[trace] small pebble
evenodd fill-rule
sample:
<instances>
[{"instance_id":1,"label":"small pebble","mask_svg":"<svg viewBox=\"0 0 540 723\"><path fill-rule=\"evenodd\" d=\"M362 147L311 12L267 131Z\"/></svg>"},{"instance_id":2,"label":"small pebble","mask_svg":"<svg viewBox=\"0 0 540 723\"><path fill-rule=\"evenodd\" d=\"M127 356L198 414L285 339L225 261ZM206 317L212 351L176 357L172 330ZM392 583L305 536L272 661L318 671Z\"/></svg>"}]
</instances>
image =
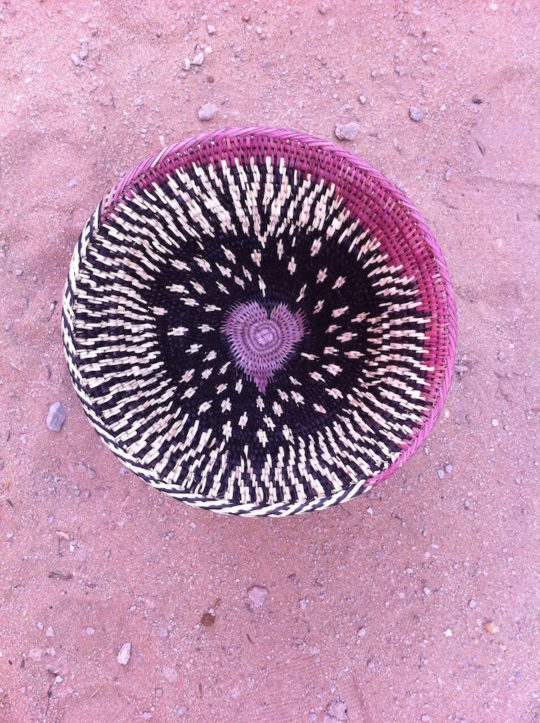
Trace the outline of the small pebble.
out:
<instances>
[{"instance_id":1,"label":"small pebble","mask_svg":"<svg viewBox=\"0 0 540 723\"><path fill-rule=\"evenodd\" d=\"M438 477L441 481L444 478L445 474L443 469L438 469L437 472Z\"/></svg>"},{"instance_id":2,"label":"small pebble","mask_svg":"<svg viewBox=\"0 0 540 723\"><path fill-rule=\"evenodd\" d=\"M67 184L67 188L71 189L77 186L77 178L73 178L69 180Z\"/></svg>"},{"instance_id":3,"label":"small pebble","mask_svg":"<svg viewBox=\"0 0 540 723\"><path fill-rule=\"evenodd\" d=\"M451 171L450 169L446 169L444 173L444 180L448 182L451 178Z\"/></svg>"},{"instance_id":4,"label":"small pebble","mask_svg":"<svg viewBox=\"0 0 540 723\"><path fill-rule=\"evenodd\" d=\"M328 10L328 6L326 2L319 2L318 6L318 10L319 14L323 15L327 15L326 14Z\"/></svg>"},{"instance_id":5,"label":"small pebble","mask_svg":"<svg viewBox=\"0 0 540 723\"><path fill-rule=\"evenodd\" d=\"M482 98L475 94L474 96L473 94L472 100L471 98L473 104L479 105L483 103L483 102Z\"/></svg>"},{"instance_id":6,"label":"small pebble","mask_svg":"<svg viewBox=\"0 0 540 723\"><path fill-rule=\"evenodd\" d=\"M365 105L367 101L367 97L363 94L359 94L358 97L358 101L359 101L361 105Z\"/></svg>"},{"instance_id":7,"label":"small pebble","mask_svg":"<svg viewBox=\"0 0 540 723\"><path fill-rule=\"evenodd\" d=\"M89 626L88 626L85 631L88 636L91 636L95 634L95 630L93 627Z\"/></svg>"},{"instance_id":8,"label":"small pebble","mask_svg":"<svg viewBox=\"0 0 540 723\"><path fill-rule=\"evenodd\" d=\"M48 414L46 422L47 426L51 431L60 432L64 423L66 418L66 414L65 410L63 406L60 402L55 402L50 408Z\"/></svg>"},{"instance_id":9,"label":"small pebble","mask_svg":"<svg viewBox=\"0 0 540 723\"><path fill-rule=\"evenodd\" d=\"M409 116L412 121L416 122L420 122L422 121L424 117L424 113L418 108L414 107L410 107L409 112Z\"/></svg>"},{"instance_id":10,"label":"small pebble","mask_svg":"<svg viewBox=\"0 0 540 723\"><path fill-rule=\"evenodd\" d=\"M177 670L173 667L163 667L163 676L168 682L172 684L176 683L178 679L178 675Z\"/></svg>"},{"instance_id":11,"label":"small pebble","mask_svg":"<svg viewBox=\"0 0 540 723\"><path fill-rule=\"evenodd\" d=\"M453 468L452 464L448 463L447 463L444 468L444 470L446 473L447 474L451 474L453 470Z\"/></svg>"},{"instance_id":12,"label":"small pebble","mask_svg":"<svg viewBox=\"0 0 540 723\"><path fill-rule=\"evenodd\" d=\"M367 629L363 626L359 628L358 632L357 630L357 635L360 639L361 638L365 637L367 633Z\"/></svg>"},{"instance_id":13,"label":"small pebble","mask_svg":"<svg viewBox=\"0 0 540 723\"><path fill-rule=\"evenodd\" d=\"M491 634L496 634L499 630L498 626L492 621L488 621L484 626L485 631Z\"/></svg>"},{"instance_id":14,"label":"small pebble","mask_svg":"<svg viewBox=\"0 0 540 723\"><path fill-rule=\"evenodd\" d=\"M19 277L19 275L20 277L23 273L22 269L18 268L16 268L15 271L15 275Z\"/></svg>"},{"instance_id":15,"label":"small pebble","mask_svg":"<svg viewBox=\"0 0 540 723\"><path fill-rule=\"evenodd\" d=\"M468 605L470 609L472 609L476 608L476 603L474 599L470 599Z\"/></svg>"},{"instance_id":16,"label":"small pebble","mask_svg":"<svg viewBox=\"0 0 540 723\"><path fill-rule=\"evenodd\" d=\"M326 708L326 714L323 720L323 723L330 723L330 721L348 721L348 717L347 708L346 704L340 700L334 700L329 703Z\"/></svg>"},{"instance_id":17,"label":"small pebble","mask_svg":"<svg viewBox=\"0 0 540 723\"><path fill-rule=\"evenodd\" d=\"M54 637L54 630L52 626L49 626L46 631L46 633L45 633L47 637Z\"/></svg>"},{"instance_id":18,"label":"small pebble","mask_svg":"<svg viewBox=\"0 0 540 723\"><path fill-rule=\"evenodd\" d=\"M423 593L427 596L429 596L431 593L431 589L426 586L424 587L423 588Z\"/></svg>"},{"instance_id":19,"label":"small pebble","mask_svg":"<svg viewBox=\"0 0 540 723\"><path fill-rule=\"evenodd\" d=\"M250 587L248 593L249 601L249 605L252 610L261 607L266 601L268 597L269 593L266 587L257 585Z\"/></svg>"},{"instance_id":20,"label":"small pebble","mask_svg":"<svg viewBox=\"0 0 540 723\"><path fill-rule=\"evenodd\" d=\"M214 624L216 616L214 611L206 611L202 616L200 621L202 625L206 627L210 627Z\"/></svg>"},{"instance_id":21,"label":"small pebble","mask_svg":"<svg viewBox=\"0 0 540 723\"><path fill-rule=\"evenodd\" d=\"M445 630L443 634L447 637L452 637L452 630L449 628Z\"/></svg>"},{"instance_id":22,"label":"small pebble","mask_svg":"<svg viewBox=\"0 0 540 723\"><path fill-rule=\"evenodd\" d=\"M203 121L207 121L211 120L215 117L218 112L217 106L211 103L206 103L199 109L198 114L199 120Z\"/></svg>"},{"instance_id":23,"label":"small pebble","mask_svg":"<svg viewBox=\"0 0 540 723\"><path fill-rule=\"evenodd\" d=\"M491 421L492 426L494 427L498 427L499 425L499 423L497 419L495 418L494 417Z\"/></svg>"},{"instance_id":24,"label":"small pebble","mask_svg":"<svg viewBox=\"0 0 540 723\"><path fill-rule=\"evenodd\" d=\"M193 58L191 61L191 65L199 66L203 64L205 57L203 52L199 51Z\"/></svg>"},{"instance_id":25,"label":"small pebble","mask_svg":"<svg viewBox=\"0 0 540 723\"><path fill-rule=\"evenodd\" d=\"M213 35L216 33L216 29L214 25L210 24L208 24L207 29L207 31L209 35Z\"/></svg>"},{"instance_id":26,"label":"small pebble","mask_svg":"<svg viewBox=\"0 0 540 723\"><path fill-rule=\"evenodd\" d=\"M125 666L128 664L131 656L131 643L126 641L121 647L118 653L117 658L118 663Z\"/></svg>"},{"instance_id":27,"label":"small pebble","mask_svg":"<svg viewBox=\"0 0 540 723\"><path fill-rule=\"evenodd\" d=\"M72 62L75 66L80 66L81 64L81 60L77 54L75 53L71 53L70 57Z\"/></svg>"},{"instance_id":28,"label":"small pebble","mask_svg":"<svg viewBox=\"0 0 540 723\"><path fill-rule=\"evenodd\" d=\"M337 123L335 127L335 135L337 139L341 140L354 141L357 137L361 130L361 126L358 122L352 121L345 124Z\"/></svg>"}]
</instances>

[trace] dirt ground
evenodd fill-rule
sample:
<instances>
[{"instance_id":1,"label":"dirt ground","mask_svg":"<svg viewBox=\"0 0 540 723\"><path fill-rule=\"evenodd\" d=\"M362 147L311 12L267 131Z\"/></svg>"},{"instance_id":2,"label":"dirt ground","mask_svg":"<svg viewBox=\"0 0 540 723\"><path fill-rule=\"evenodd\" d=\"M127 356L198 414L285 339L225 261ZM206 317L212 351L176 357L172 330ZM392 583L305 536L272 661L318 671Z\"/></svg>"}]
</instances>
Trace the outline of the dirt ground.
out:
<instances>
[{"instance_id":1,"label":"dirt ground","mask_svg":"<svg viewBox=\"0 0 540 723\"><path fill-rule=\"evenodd\" d=\"M0 3L0 719L1 723L120 721L360 721L448 721L529 723L540 719L538 696L538 494L534 485L538 406L535 396L538 344L535 264L538 269L538 63L534 53L540 10L537 2L375 1L155 1L151 3L6 0ZM189 508L155 491L125 471L92 430L73 391L64 361L60 333L61 294L72 250L85 218L125 170L156 148L201 131L224 126L265 125L293 127L331 140L336 124L353 119L362 125L355 143L344 142L404 188L425 215L439 239L454 279L460 327L457 371L445 412L425 447L389 481L361 499L323 513L278 520L232 519ZM59 434L45 426L49 406L58 400L65 406L68 418ZM214 119L201 122L197 112L206 102L218 106ZM417 123L410 118L411 106L424 115Z\"/></svg>"}]
</instances>

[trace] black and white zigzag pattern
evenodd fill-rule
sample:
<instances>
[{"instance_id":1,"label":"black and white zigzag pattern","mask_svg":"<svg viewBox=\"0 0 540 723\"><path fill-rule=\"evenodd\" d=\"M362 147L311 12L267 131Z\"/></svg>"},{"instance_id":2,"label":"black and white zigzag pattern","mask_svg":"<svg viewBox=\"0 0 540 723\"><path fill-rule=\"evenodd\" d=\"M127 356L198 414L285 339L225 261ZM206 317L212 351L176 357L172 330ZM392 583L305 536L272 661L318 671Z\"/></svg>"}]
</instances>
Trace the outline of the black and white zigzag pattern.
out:
<instances>
[{"instance_id":1,"label":"black and white zigzag pattern","mask_svg":"<svg viewBox=\"0 0 540 723\"><path fill-rule=\"evenodd\" d=\"M64 300L64 339L70 371L87 415L108 446L138 475L174 497L218 511L249 514L284 514L329 506L367 489L371 478L389 467L425 421L428 411L425 390L429 368L425 363L426 317L415 280L391 265L377 238L352 218L334 186L267 158L265 164L210 165L172 172L167 181L136 193L104 215L101 205L86 224L73 257ZM303 316L306 331L295 353L261 393L236 365L222 328L224 317L237 304L254 301L269 308L282 304Z\"/></svg>"}]
</instances>

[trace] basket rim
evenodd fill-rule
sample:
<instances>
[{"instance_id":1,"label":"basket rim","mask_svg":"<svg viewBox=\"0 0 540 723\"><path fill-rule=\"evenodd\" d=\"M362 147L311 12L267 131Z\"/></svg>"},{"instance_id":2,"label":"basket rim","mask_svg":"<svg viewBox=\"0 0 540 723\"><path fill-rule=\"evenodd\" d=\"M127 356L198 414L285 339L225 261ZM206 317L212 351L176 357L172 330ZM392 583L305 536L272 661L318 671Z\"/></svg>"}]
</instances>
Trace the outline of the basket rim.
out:
<instances>
[{"instance_id":1,"label":"basket rim","mask_svg":"<svg viewBox=\"0 0 540 723\"><path fill-rule=\"evenodd\" d=\"M448 395L455 365L457 345L457 310L447 264L439 245L423 216L405 194L390 180L361 157L335 143L307 133L284 128L260 126L224 128L199 134L174 143L149 155L124 174L99 205L98 223L119 203L142 186L137 184L143 174L150 172L158 172L162 166L167 166L167 170L180 166L185 159L186 153L199 145L228 141L228 148L233 153L235 141L248 137L252 140L262 137L300 144L321 152L328 152L338 156L352 167L367 174L406 209L432 253L443 283L446 299L448 347L444 374L436 401L432 404L430 414L422 426L403 448L397 459L379 474L362 481L360 489L364 491L387 479L403 465L419 448L430 434L440 415ZM283 515L294 511L300 503L250 503L248 514L265 514ZM214 511L230 512L239 504L225 501L221 498L198 497L187 493L180 499L198 506L213 502L221 504L222 508ZM330 496L309 500L303 506L318 502L325 506L356 497L357 493L351 494L351 488L356 488L361 483L353 482L350 487Z\"/></svg>"}]
</instances>

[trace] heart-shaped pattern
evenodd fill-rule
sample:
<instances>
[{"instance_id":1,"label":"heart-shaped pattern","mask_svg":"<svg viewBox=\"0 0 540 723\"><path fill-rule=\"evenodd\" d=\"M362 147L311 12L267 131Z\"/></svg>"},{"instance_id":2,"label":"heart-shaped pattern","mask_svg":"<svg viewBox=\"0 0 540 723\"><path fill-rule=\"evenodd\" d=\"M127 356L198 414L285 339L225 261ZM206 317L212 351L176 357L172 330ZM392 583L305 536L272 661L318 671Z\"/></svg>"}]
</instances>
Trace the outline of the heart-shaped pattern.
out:
<instances>
[{"instance_id":1,"label":"heart-shaped pattern","mask_svg":"<svg viewBox=\"0 0 540 723\"><path fill-rule=\"evenodd\" d=\"M283 368L285 363L291 356L304 334L304 321L300 312L293 313L285 304L281 303L273 307L270 312L256 301L243 303L233 308L222 327L222 331L227 339L236 363L248 378L254 382L260 392L264 393L268 383L276 372Z\"/></svg>"}]
</instances>

